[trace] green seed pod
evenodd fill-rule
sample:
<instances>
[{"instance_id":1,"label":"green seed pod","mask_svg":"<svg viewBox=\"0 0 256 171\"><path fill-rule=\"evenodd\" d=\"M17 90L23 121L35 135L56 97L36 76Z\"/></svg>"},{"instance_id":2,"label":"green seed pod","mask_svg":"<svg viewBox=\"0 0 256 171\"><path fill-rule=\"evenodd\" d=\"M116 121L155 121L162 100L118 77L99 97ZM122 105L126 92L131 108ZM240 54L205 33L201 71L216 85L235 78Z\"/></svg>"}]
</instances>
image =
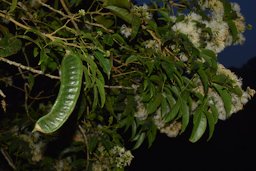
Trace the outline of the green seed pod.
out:
<instances>
[{"instance_id":1,"label":"green seed pod","mask_svg":"<svg viewBox=\"0 0 256 171\"><path fill-rule=\"evenodd\" d=\"M80 93L82 82L83 69L83 65L79 55L75 54L72 52L68 53L67 53L62 61L61 68L61 83L59 92L56 100L50 112L46 115L40 118L36 123L33 131L38 131L44 133L52 133L59 129L67 120L69 116L70 116L74 109Z\"/></svg>"}]
</instances>

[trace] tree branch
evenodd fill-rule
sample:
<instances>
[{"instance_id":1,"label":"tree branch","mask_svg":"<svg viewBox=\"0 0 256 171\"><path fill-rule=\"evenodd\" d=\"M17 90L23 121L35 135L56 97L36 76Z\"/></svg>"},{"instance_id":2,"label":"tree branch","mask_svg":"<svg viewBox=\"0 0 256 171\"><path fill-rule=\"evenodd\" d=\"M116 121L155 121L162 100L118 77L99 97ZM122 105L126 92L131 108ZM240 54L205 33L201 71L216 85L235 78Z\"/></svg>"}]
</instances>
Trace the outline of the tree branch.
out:
<instances>
[{"instance_id":1,"label":"tree branch","mask_svg":"<svg viewBox=\"0 0 256 171\"><path fill-rule=\"evenodd\" d=\"M41 71L42 70L37 70L27 66L25 66L21 64L10 60L6 58L0 57L0 61L2 61L10 65L12 65L24 70L26 70L36 74L43 75L44 75L52 79L60 79L60 78L59 76L55 76L50 74L46 74Z\"/></svg>"}]
</instances>

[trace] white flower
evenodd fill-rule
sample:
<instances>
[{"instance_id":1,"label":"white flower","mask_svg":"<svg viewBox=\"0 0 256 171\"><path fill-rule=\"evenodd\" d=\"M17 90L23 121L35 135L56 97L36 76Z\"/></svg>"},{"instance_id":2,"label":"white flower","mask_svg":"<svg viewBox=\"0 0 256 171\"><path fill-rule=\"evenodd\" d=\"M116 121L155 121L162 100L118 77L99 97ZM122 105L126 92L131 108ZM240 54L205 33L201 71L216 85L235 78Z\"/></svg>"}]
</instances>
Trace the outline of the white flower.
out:
<instances>
[{"instance_id":1,"label":"white flower","mask_svg":"<svg viewBox=\"0 0 256 171\"><path fill-rule=\"evenodd\" d=\"M85 16L85 10L84 9L80 9L78 12L79 15L81 16Z\"/></svg>"},{"instance_id":2,"label":"white flower","mask_svg":"<svg viewBox=\"0 0 256 171\"><path fill-rule=\"evenodd\" d=\"M211 28L212 34L212 36L210 40L206 42L207 44L206 48L211 50L215 52L215 53L219 53L224 50L224 48L232 44L232 38L230 42L230 36L229 27L227 23L222 21L223 20L211 20L209 21L204 21L207 27Z\"/></svg>"},{"instance_id":3,"label":"white flower","mask_svg":"<svg viewBox=\"0 0 256 171\"><path fill-rule=\"evenodd\" d=\"M200 45L200 41L201 29L197 27L195 21L189 20L189 17L188 19L187 17L188 20L184 20L173 25L172 28L174 31L182 33L188 36L189 40L193 43L195 47L199 47ZM190 17L191 19L191 16Z\"/></svg>"},{"instance_id":4,"label":"white flower","mask_svg":"<svg viewBox=\"0 0 256 171\"><path fill-rule=\"evenodd\" d=\"M182 62L187 62L188 60L188 58L186 54L184 53L180 53L179 57Z\"/></svg>"},{"instance_id":5,"label":"white flower","mask_svg":"<svg viewBox=\"0 0 256 171\"><path fill-rule=\"evenodd\" d=\"M149 40L145 42L145 48L149 48L158 49L160 46L158 42L154 40Z\"/></svg>"},{"instance_id":6,"label":"white flower","mask_svg":"<svg viewBox=\"0 0 256 171\"><path fill-rule=\"evenodd\" d=\"M124 168L126 166L130 165L131 162L134 157L129 150L127 151L123 148L125 147L115 146L110 150L110 155L113 159L113 161L116 166L116 167L120 168Z\"/></svg>"},{"instance_id":7,"label":"white flower","mask_svg":"<svg viewBox=\"0 0 256 171\"><path fill-rule=\"evenodd\" d=\"M159 129L163 128L165 126L165 122L164 121L161 114L161 108L159 108L156 112L156 113L153 118L154 123L157 127Z\"/></svg>"},{"instance_id":8,"label":"white flower","mask_svg":"<svg viewBox=\"0 0 256 171\"><path fill-rule=\"evenodd\" d=\"M173 122L170 124L160 129L161 134L162 133L165 133L167 136L173 138L171 137L176 137L179 133L180 131L182 126L181 122L173 121L175 122Z\"/></svg>"},{"instance_id":9,"label":"white flower","mask_svg":"<svg viewBox=\"0 0 256 171\"><path fill-rule=\"evenodd\" d=\"M140 96L136 95L135 98L136 103L137 101L137 108L136 106L137 111L135 112L134 116L140 120L146 120L148 116L148 113L145 107L145 106L141 101L141 100Z\"/></svg>"},{"instance_id":10,"label":"white flower","mask_svg":"<svg viewBox=\"0 0 256 171\"><path fill-rule=\"evenodd\" d=\"M120 29L121 34L123 35L127 38L131 35L132 29L128 27L124 24L123 24Z\"/></svg>"}]
</instances>

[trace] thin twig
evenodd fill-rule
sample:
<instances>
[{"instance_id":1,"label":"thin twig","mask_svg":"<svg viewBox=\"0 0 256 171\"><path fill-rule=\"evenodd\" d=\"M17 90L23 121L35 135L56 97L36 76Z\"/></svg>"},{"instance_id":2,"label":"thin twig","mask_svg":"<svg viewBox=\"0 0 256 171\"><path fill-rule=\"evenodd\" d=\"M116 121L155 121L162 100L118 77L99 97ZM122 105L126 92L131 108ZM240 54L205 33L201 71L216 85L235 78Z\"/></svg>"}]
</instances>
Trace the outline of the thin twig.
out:
<instances>
[{"instance_id":1,"label":"thin twig","mask_svg":"<svg viewBox=\"0 0 256 171\"><path fill-rule=\"evenodd\" d=\"M44 75L52 79L60 79L60 78L59 76L55 76L50 74L46 74L41 71L42 70L37 70L27 66L25 66L21 64L10 60L6 58L0 57L0 61L2 61L10 65L12 65L24 70L27 70L33 73L41 75Z\"/></svg>"},{"instance_id":2,"label":"thin twig","mask_svg":"<svg viewBox=\"0 0 256 171\"><path fill-rule=\"evenodd\" d=\"M135 89L131 87L117 86L112 86L106 85L103 87L110 89L129 89L127 90Z\"/></svg>"},{"instance_id":3,"label":"thin twig","mask_svg":"<svg viewBox=\"0 0 256 171\"><path fill-rule=\"evenodd\" d=\"M62 5L62 6L66 12L69 16L73 16L73 15L69 10L64 1L65 0L60 0L60 1ZM72 17L70 17L72 23L77 31L79 31L79 28L74 20L74 18Z\"/></svg>"},{"instance_id":4,"label":"thin twig","mask_svg":"<svg viewBox=\"0 0 256 171\"><path fill-rule=\"evenodd\" d=\"M3 13L0 13L0 17L2 17L10 21L16 25L26 30L30 30L31 28L25 25L18 22L11 17Z\"/></svg>"},{"instance_id":5,"label":"thin twig","mask_svg":"<svg viewBox=\"0 0 256 171\"><path fill-rule=\"evenodd\" d=\"M16 166L14 165L13 161L7 152L2 148L1 147L1 152L4 157L8 163L10 167L14 170L16 170Z\"/></svg>"},{"instance_id":6,"label":"thin twig","mask_svg":"<svg viewBox=\"0 0 256 171\"><path fill-rule=\"evenodd\" d=\"M128 72L119 74L113 75L113 77L117 77L126 75L138 72L136 71L132 71Z\"/></svg>"},{"instance_id":7,"label":"thin twig","mask_svg":"<svg viewBox=\"0 0 256 171\"><path fill-rule=\"evenodd\" d=\"M88 144L88 140L86 135L83 129L79 124L78 126L79 130L83 137L86 148L86 169L85 170L87 171L89 167L89 156L90 158L89 153L89 149L87 148L89 148Z\"/></svg>"},{"instance_id":8,"label":"thin twig","mask_svg":"<svg viewBox=\"0 0 256 171\"><path fill-rule=\"evenodd\" d=\"M59 10L57 10L53 8L49 5L44 3L40 0L38 2L43 6L53 11L54 12L55 12L63 16L64 17L69 17L61 11Z\"/></svg>"},{"instance_id":9,"label":"thin twig","mask_svg":"<svg viewBox=\"0 0 256 171\"><path fill-rule=\"evenodd\" d=\"M108 29L102 25L101 24L93 23L92 23L88 21L84 21L86 24L94 26L99 27L103 29L108 32L112 33L115 31Z\"/></svg>"}]
</instances>

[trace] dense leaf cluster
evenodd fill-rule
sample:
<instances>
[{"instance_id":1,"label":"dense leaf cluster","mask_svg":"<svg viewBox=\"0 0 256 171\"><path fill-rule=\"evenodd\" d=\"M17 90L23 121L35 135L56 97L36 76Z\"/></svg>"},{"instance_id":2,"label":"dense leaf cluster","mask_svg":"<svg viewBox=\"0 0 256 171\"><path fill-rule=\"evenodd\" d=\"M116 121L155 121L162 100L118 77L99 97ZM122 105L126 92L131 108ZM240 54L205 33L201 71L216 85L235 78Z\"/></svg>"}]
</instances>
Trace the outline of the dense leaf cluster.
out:
<instances>
[{"instance_id":1,"label":"dense leaf cluster","mask_svg":"<svg viewBox=\"0 0 256 171\"><path fill-rule=\"evenodd\" d=\"M1 0L0 5L0 61L16 67L24 82L25 99L24 104L25 110L13 121L7 114L4 90L1 89L2 107L6 112L0 122L0 147L4 154L11 154L6 159L11 167L18 167L22 170L36 170L39 165L46 170L71 170L71 168L79 170L123 170L125 166L130 164L132 157L131 153L122 147L137 149L146 139L150 147L154 141L158 132L174 137L186 131L190 132L189 142L197 142L208 129L208 140L212 137L215 125L219 119L227 119L234 113L242 109L244 104L254 95L254 91L249 88L245 91L241 88L241 80L233 73L218 63L217 54L227 46L243 42L244 22L237 5L223 0L207 1L182 0L176 2L164 0L139 7L128 0L59 0L50 1L44 0L11 0ZM52 86L55 98L59 83L68 97L69 78L61 77L60 69L68 66L60 65L67 51L71 51L79 57L84 65L78 70L83 73L82 89L77 103L69 122L53 135L45 135L31 132L36 121L48 112L54 103L54 99L50 98L50 93L39 94L42 90L34 85L40 84L41 76L55 80ZM66 146L58 150L51 149L52 142L62 143L63 139L67 142ZM11 87L16 85L6 83L6 79L0 79L0 83ZM64 97L59 109L68 107ZM36 99L31 97L34 93L39 93ZM29 152L22 151L23 145ZM193 130L186 130L190 124ZM0 71L8 75L7 70ZM49 163L55 167L49 169ZM72 125L72 129L65 128ZM2 122L12 123L7 125ZM59 119L56 113L56 121Z\"/></svg>"}]
</instances>

